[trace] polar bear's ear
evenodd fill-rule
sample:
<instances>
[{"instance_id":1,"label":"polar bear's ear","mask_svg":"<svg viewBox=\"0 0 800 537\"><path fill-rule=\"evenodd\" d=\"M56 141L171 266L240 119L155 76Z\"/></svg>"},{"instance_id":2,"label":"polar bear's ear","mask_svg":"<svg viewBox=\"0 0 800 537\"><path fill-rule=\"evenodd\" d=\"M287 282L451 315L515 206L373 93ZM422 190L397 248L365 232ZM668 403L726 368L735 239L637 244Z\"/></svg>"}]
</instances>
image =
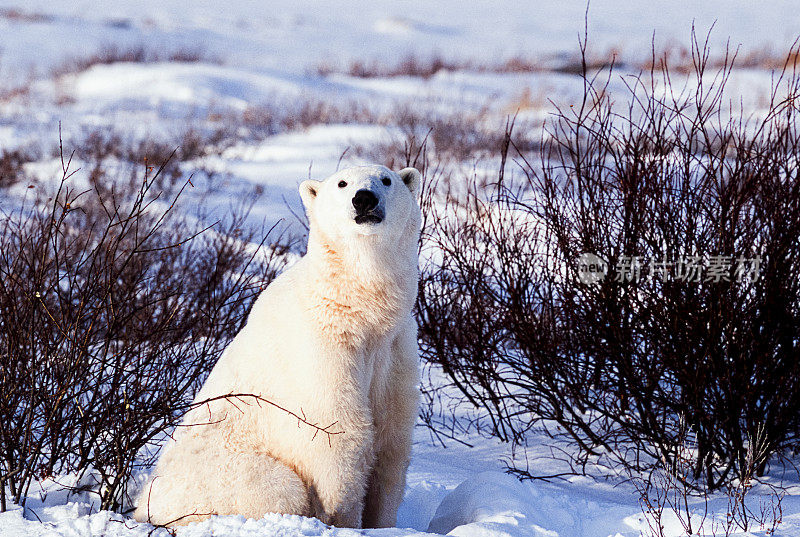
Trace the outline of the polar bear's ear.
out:
<instances>
[{"instance_id":1,"label":"polar bear's ear","mask_svg":"<svg viewBox=\"0 0 800 537\"><path fill-rule=\"evenodd\" d=\"M299 191L303 203L307 210L311 208L321 186L322 182L311 180L304 180L299 187Z\"/></svg>"},{"instance_id":2,"label":"polar bear's ear","mask_svg":"<svg viewBox=\"0 0 800 537\"><path fill-rule=\"evenodd\" d=\"M408 167L397 172L403 181L412 193L416 191L419 187L421 180L421 173L416 169L412 167Z\"/></svg>"}]
</instances>

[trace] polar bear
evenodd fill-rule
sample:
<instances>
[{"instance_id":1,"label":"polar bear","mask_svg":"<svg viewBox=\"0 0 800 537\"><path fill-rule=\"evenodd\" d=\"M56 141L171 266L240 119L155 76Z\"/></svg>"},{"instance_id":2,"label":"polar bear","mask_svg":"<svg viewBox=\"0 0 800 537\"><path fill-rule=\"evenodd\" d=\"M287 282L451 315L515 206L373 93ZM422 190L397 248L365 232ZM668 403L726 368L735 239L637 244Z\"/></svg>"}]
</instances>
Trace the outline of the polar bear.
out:
<instances>
[{"instance_id":1,"label":"polar bear","mask_svg":"<svg viewBox=\"0 0 800 537\"><path fill-rule=\"evenodd\" d=\"M257 519L270 512L315 516L327 524L350 527L393 527L403 494L419 397L417 327L411 313L418 285L418 245L421 217L415 193L422 179L414 167L395 172L378 165L341 170L322 182L306 180L299 187L309 222L308 253L276 279L256 299L246 324L224 352L196 397L196 402L209 401L188 412L140 495L135 519L170 526L200 520L216 514L238 514ZM230 394L254 394L323 427L335 423L332 436L319 432L281 409L250 397L226 398Z\"/></svg>"}]
</instances>

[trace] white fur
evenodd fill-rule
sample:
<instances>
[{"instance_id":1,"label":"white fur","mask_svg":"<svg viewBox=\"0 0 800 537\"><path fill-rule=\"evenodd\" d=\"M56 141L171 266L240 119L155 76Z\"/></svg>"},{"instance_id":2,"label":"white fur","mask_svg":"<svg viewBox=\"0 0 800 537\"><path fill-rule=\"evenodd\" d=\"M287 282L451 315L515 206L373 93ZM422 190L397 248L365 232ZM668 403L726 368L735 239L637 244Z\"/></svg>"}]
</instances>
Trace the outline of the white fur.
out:
<instances>
[{"instance_id":1,"label":"white fur","mask_svg":"<svg viewBox=\"0 0 800 537\"><path fill-rule=\"evenodd\" d=\"M393 527L403 493L418 402L418 383L416 325L411 315L418 279L417 261L420 213L414 194L421 176L411 167L396 173L378 165L342 170L323 182L304 181L299 189L311 224L307 254L268 286L255 303L246 324L217 363L195 401L235 393L254 393L323 426L334 423L342 433L327 437L275 407L246 400L215 400L187 413L175 439L163 452L151 480L140 496L136 519L161 524L183 524L215 514L239 514L258 519L269 511L319 517L325 523L349 527ZM363 187L377 194L386 217L381 223L356 224L352 201L354 193Z\"/></svg>"}]
</instances>

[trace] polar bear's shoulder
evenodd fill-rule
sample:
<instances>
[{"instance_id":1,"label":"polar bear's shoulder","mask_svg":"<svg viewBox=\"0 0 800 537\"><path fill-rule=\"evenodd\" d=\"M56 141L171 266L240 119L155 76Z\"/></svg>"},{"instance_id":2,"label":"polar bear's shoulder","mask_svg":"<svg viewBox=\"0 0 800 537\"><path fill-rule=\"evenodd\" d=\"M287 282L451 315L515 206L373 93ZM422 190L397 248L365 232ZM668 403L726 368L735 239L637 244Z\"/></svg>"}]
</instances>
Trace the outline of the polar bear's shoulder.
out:
<instances>
[{"instance_id":1,"label":"polar bear's shoulder","mask_svg":"<svg viewBox=\"0 0 800 537\"><path fill-rule=\"evenodd\" d=\"M301 286L308 285L304 282L305 262L303 257L280 274L265 287L254 302L249 315L247 324L260 319L265 319L271 314L276 313L276 308L280 311L291 307L296 304Z\"/></svg>"}]
</instances>

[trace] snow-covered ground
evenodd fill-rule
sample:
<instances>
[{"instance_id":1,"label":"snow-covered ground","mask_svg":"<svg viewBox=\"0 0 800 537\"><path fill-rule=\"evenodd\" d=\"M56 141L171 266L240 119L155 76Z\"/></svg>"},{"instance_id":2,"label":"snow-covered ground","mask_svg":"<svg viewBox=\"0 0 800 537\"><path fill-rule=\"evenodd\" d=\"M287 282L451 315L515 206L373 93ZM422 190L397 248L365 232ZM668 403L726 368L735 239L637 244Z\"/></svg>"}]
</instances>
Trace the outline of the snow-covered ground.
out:
<instances>
[{"instance_id":1,"label":"snow-covered ground","mask_svg":"<svg viewBox=\"0 0 800 537\"><path fill-rule=\"evenodd\" d=\"M305 177L323 178L342 166L362 161L355 149L391 140L399 130L389 119L394 111L409 108L445 116L474 114L499 130L510 113L537 126L553 109L549 101L567 105L581 96L581 80L563 69L524 73L471 70L441 71L428 78L409 76L359 78L346 73L352 61L393 66L411 54L423 59L438 56L451 61L487 65L515 57L530 58L550 67L573 62L584 23L585 1L514 2L507 0L383 1L352 0L327 4L305 0L245 0L174 2L147 0L4 1L0 1L0 152L20 147L36 155L26 167L29 182L46 184L58 176L54 150L58 147L59 123L67 153L91 132L113 132L134 140L158 140L176 147L189 131L221 136L217 149L184 161L180 168L188 174L198 168L214 174L210 205L224 208L253 192L260 196L249 217L268 226L278 222L296 231L301 210L297 187ZM356 531L326 527L317 520L267 514L261 521L222 516L178 530L181 537L279 535L284 536L349 535L402 536L428 531L461 536L634 537L648 531L635 489L627 483L578 477L550 482L520 482L503 472L509 447L473 434L470 447L449 441L446 449L419 426L404 500L396 529ZM699 4L669 0L593 0L588 15L591 49L602 55L614 50L620 60L633 64L648 58L654 34L658 46L687 42L693 22L702 36L715 23L712 42L718 51L727 39L744 51L785 52L800 30L800 13L795 0L708 0ZM85 498L67 497L54 483L43 483L44 498L34 493L24 514L18 507L0 515L0 536L140 536L169 534L115 514L95 511ZM312 120L276 129L246 118L299 107L308 102L325 102L343 110L363 108L370 112L352 121ZM752 112L763 106L772 73L753 67L733 73L729 86ZM101 63L76 70L75 64L109 48L160 53L153 61ZM778 535L800 535L800 485L788 488ZM541 439L529 439L528 463L540 473L554 473ZM680 522L667 516L665 536L681 535ZM710 503L710 512L723 517L727 506L723 497ZM615 76L609 90L624 92L624 79ZM198 54L191 62L178 56L187 52ZM457 163L469 171L475 161Z\"/></svg>"},{"instance_id":2,"label":"snow-covered ground","mask_svg":"<svg viewBox=\"0 0 800 537\"><path fill-rule=\"evenodd\" d=\"M633 487L576 476L561 482L520 481L504 472L502 461L508 454L507 447L493 440L470 437L471 447L451 442L446 449L432 440L427 431L418 426L405 498L398 514L397 529L354 530L329 527L317 520L296 516L269 514L257 520L236 516L219 516L176 529L179 537L249 537L272 535L284 537L352 537L359 535L378 537L412 537L429 533L445 534L462 537L634 537L648 534L648 523L638 503L638 495ZM38 493L32 493L24 516L19 507L0 515L0 536L129 537L167 537L170 533L108 511L97 512L88 497L70 497L51 482L46 482L43 489L51 491L42 499ZM722 535L728 500L720 495L706 506L696 499L692 506L696 525L706 513L703 535ZM775 536L790 537L800 535L800 485L788 487L782 502L783 522ZM667 512L662 520L665 537L681 537L685 534L677 517ZM532 466L542 472L552 468L552 462L533 456ZM750 533L733 533L739 536L768 534L756 528ZM754 493L754 503L764 500Z\"/></svg>"}]
</instances>

